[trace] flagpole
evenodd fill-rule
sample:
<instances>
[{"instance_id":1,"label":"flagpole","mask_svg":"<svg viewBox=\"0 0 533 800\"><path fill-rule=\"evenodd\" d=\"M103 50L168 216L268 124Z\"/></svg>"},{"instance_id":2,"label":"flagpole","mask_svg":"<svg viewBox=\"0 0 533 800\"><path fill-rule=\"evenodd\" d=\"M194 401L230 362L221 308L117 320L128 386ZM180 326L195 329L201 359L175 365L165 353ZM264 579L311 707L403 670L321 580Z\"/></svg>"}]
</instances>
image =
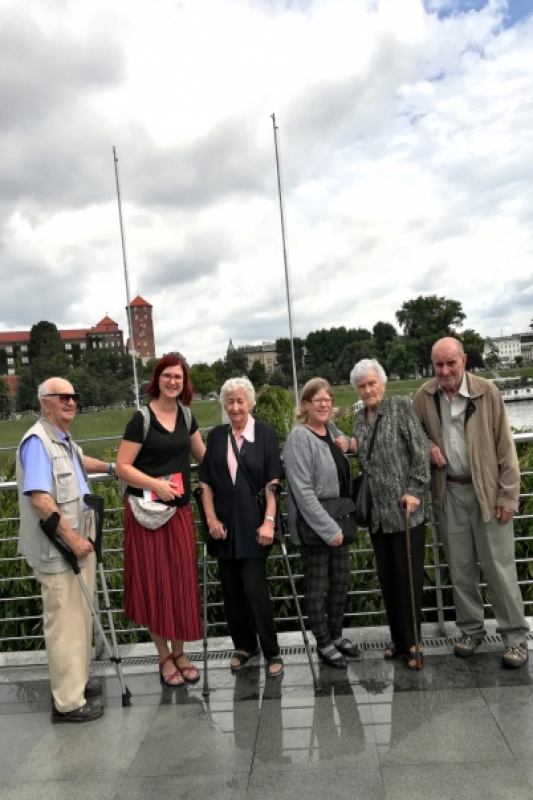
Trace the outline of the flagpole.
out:
<instances>
[{"instance_id":1,"label":"flagpole","mask_svg":"<svg viewBox=\"0 0 533 800\"><path fill-rule=\"evenodd\" d=\"M285 279L288 313L290 346L294 389L295 406L299 404L298 392L296 362L295 355L293 334L292 311L292 307L289 266L288 257L285 226L285 219L283 195L282 185L281 170L276 121L275 114L271 114L273 126L278 189L280 212L282 241L285 275Z\"/></svg>"},{"instance_id":2,"label":"flagpole","mask_svg":"<svg viewBox=\"0 0 533 800\"><path fill-rule=\"evenodd\" d=\"M116 183L118 206L121 238L123 259L127 305L127 312L129 331L130 350L132 358L134 383L135 403L138 410L140 406L139 388L137 374L135 354L135 345L133 336L132 319L131 315L129 282L127 262L125 236L122 213L120 187L118 169L118 158L116 154L116 149L113 145L113 155Z\"/></svg>"}]
</instances>

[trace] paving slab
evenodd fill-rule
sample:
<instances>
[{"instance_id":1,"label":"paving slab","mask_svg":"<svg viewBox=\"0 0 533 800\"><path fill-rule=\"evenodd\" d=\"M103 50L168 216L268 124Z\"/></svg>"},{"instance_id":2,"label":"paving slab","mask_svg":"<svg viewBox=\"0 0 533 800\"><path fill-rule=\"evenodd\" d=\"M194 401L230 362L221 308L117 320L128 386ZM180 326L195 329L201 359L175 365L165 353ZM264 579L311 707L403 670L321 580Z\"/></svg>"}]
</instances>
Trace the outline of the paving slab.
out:
<instances>
[{"instance_id":1,"label":"paving slab","mask_svg":"<svg viewBox=\"0 0 533 800\"><path fill-rule=\"evenodd\" d=\"M517 761L506 761L478 762L468 762L448 764L433 764L387 767L382 768L387 800L458 800L464 798L468 800L529 800L533 797L532 788Z\"/></svg>"},{"instance_id":2,"label":"paving slab","mask_svg":"<svg viewBox=\"0 0 533 800\"><path fill-rule=\"evenodd\" d=\"M398 693L393 696L391 711L391 731L389 744L379 746L381 765L468 762L473 761L512 760L512 753L503 735L479 690L466 690Z\"/></svg>"},{"instance_id":3,"label":"paving slab","mask_svg":"<svg viewBox=\"0 0 533 800\"><path fill-rule=\"evenodd\" d=\"M159 709L128 773L129 778L137 776L141 777L169 775L210 775L222 773L248 773L251 769L260 711L256 702L243 700L228 710L213 710L199 701L197 705L187 705L174 708L164 707Z\"/></svg>"}]
</instances>

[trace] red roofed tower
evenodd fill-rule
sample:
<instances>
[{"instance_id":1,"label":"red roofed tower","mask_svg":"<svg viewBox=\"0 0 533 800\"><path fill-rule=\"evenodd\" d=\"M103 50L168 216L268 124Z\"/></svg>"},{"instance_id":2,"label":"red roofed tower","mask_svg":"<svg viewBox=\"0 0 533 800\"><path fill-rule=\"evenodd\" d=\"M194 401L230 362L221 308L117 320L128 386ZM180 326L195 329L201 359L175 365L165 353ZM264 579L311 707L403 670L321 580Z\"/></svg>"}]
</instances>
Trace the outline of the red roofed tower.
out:
<instances>
[{"instance_id":1,"label":"red roofed tower","mask_svg":"<svg viewBox=\"0 0 533 800\"><path fill-rule=\"evenodd\" d=\"M130 303L132 326L133 344L136 354L142 359L144 364L149 359L155 357L155 344L152 313L152 306L139 295ZM128 350L131 344L128 340Z\"/></svg>"}]
</instances>

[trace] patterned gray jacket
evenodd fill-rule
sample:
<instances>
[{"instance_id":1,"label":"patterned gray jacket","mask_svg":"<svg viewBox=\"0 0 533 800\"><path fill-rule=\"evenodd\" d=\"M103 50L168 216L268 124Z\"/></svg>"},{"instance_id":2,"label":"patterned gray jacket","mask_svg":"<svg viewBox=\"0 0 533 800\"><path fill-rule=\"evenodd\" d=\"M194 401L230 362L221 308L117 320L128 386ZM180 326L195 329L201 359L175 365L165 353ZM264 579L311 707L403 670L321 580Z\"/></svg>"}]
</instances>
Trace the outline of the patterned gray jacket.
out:
<instances>
[{"instance_id":1,"label":"patterned gray jacket","mask_svg":"<svg viewBox=\"0 0 533 800\"><path fill-rule=\"evenodd\" d=\"M427 496L430 480L430 458L427 438L407 398L385 396L379 405L368 429L366 425L366 408L357 413L354 420L354 434L358 444L358 456L360 467L369 473L372 496L372 518L371 531L376 532L380 525L384 533L402 531L405 527L405 515L398 502L404 494L409 494L421 500L420 507L411 515L410 522L413 527L423 522L426 516ZM379 425L368 465L366 455L375 424Z\"/></svg>"}]
</instances>

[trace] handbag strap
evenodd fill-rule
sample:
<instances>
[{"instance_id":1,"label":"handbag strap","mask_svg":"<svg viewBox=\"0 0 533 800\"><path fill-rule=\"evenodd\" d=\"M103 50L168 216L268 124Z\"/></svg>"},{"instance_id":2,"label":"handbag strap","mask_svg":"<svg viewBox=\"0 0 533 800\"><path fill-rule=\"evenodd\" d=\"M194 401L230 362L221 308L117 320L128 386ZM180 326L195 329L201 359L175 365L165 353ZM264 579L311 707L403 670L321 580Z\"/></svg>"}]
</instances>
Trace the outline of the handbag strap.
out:
<instances>
[{"instance_id":1,"label":"handbag strap","mask_svg":"<svg viewBox=\"0 0 533 800\"><path fill-rule=\"evenodd\" d=\"M365 459L367 465L369 464L374 444L376 436L379 419L379 415L375 419L374 428L369 443Z\"/></svg>"},{"instance_id":2,"label":"handbag strap","mask_svg":"<svg viewBox=\"0 0 533 800\"><path fill-rule=\"evenodd\" d=\"M228 426L228 432L232 447L237 463L250 487L254 495L258 498L260 497L260 492L258 492L252 480L238 447L230 424Z\"/></svg>"}]
</instances>

